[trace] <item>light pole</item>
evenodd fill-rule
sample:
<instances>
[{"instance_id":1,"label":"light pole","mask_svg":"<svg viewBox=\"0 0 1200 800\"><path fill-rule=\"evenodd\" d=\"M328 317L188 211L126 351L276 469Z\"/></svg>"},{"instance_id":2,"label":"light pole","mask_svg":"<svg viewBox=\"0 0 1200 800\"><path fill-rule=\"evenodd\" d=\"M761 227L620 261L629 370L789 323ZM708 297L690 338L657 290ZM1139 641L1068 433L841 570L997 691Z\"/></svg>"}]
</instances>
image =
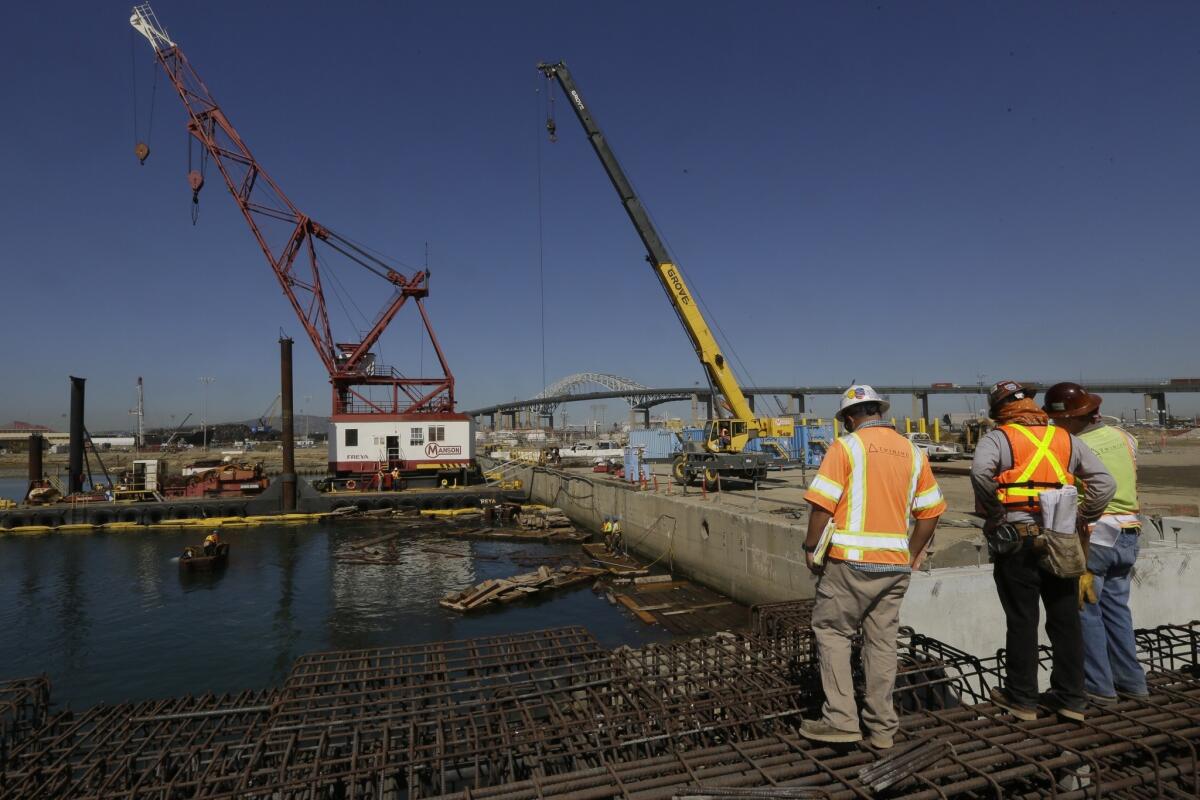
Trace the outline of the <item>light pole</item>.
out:
<instances>
[{"instance_id":1,"label":"light pole","mask_svg":"<svg viewBox=\"0 0 1200 800\"><path fill-rule=\"evenodd\" d=\"M203 417L202 421L203 435L203 446L206 452L208 449L207 422L207 405L208 387L215 381L215 377L209 376L200 376L199 381L204 385L203 402Z\"/></svg>"},{"instance_id":2,"label":"light pole","mask_svg":"<svg viewBox=\"0 0 1200 800\"><path fill-rule=\"evenodd\" d=\"M313 396L305 395L303 398L305 404L305 408L300 409L305 421L305 446L307 446L310 434L309 429L309 414L308 416L305 409L311 401Z\"/></svg>"}]
</instances>

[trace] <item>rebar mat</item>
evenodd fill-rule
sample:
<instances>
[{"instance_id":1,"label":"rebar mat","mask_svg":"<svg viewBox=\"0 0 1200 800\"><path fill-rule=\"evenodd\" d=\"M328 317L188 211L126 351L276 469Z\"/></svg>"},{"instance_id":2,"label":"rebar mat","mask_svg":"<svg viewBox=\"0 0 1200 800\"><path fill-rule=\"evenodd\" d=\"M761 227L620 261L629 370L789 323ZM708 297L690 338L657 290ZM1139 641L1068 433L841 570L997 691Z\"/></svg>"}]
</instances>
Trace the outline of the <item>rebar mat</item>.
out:
<instances>
[{"instance_id":1,"label":"rebar mat","mask_svg":"<svg viewBox=\"0 0 1200 800\"><path fill-rule=\"evenodd\" d=\"M43 678L0 684L0 798L273 798L473 798L868 797L879 787L890 797L1196 797L1199 784L1196 750L1200 743L1200 686L1196 674L1198 622L1138 632L1140 654L1150 671L1151 696L1106 707L1077 724L1049 716L1021 723L985 701L1003 670L1003 654L982 659L906 628L900 633L895 700L903 725L891 762L863 746L820 747L796 735L802 714L815 715L821 696L809 626L811 603L761 605L752 611L751 635L724 634L609 652L581 627L417 646L314 654L297 660L282 690L217 697L205 695L47 715L49 685Z\"/></svg>"}]
</instances>

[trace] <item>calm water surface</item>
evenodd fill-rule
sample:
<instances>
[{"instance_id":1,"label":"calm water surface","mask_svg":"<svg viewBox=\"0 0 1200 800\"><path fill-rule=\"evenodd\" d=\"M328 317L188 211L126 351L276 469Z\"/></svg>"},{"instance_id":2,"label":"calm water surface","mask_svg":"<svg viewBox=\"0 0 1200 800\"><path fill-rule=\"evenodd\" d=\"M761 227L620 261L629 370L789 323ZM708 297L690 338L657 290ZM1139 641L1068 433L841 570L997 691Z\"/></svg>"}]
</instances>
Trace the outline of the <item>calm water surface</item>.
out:
<instances>
[{"instance_id":1,"label":"calm water surface","mask_svg":"<svg viewBox=\"0 0 1200 800\"><path fill-rule=\"evenodd\" d=\"M27 483L25 478L0 477L0 498L18 501L22 499Z\"/></svg>"},{"instance_id":2,"label":"calm water surface","mask_svg":"<svg viewBox=\"0 0 1200 800\"><path fill-rule=\"evenodd\" d=\"M307 652L410 644L584 624L607 646L642 643L667 636L614 608L584 585L528 605L516 604L467 617L438 607L440 597L487 579L530 571L536 567L514 563L512 556L569 553L578 546L465 541L431 530L406 533L397 541L403 564L393 566L338 563L333 552L348 541L376 537L395 530L385 519L377 522L231 529L220 533L231 545L230 565L219 574L187 576L180 573L176 557L185 545L198 543L204 532L176 530L0 537L0 679L48 673L55 703L78 708L93 704L209 691L224 692L280 685L295 658Z\"/></svg>"}]
</instances>

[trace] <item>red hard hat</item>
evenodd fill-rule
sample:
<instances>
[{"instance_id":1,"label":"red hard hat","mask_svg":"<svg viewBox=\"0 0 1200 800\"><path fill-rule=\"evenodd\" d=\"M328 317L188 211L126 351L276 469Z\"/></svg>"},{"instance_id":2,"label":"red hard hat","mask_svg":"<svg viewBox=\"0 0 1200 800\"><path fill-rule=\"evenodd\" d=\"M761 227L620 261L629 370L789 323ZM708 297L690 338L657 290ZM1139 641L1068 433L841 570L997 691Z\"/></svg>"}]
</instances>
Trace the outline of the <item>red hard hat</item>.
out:
<instances>
[{"instance_id":1,"label":"red hard hat","mask_svg":"<svg viewBox=\"0 0 1200 800\"><path fill-rule=\"evenodd\" d=\"M1060 382L1050 387L1045 394L1043 409L1051 418L1058 419L1085 416L1092 414L1100 407L1102 400L1100 396L1091 394L1081 385L1071 382Z\"/></svg>"},{"instance_id":2,"label":"red hard hat","mask_svg":"<svg viewBox=\"0 0 1200 800\"><path fill-rule=\"evenodd\" d=\"M1023 397L1031 399L1035 397L1037 392L1033 385L1010 380L1003 380L994 384L988 392L988 399L989 409L994 411L1006 400L1021 392Z\"/></svg>"}]
</instances>

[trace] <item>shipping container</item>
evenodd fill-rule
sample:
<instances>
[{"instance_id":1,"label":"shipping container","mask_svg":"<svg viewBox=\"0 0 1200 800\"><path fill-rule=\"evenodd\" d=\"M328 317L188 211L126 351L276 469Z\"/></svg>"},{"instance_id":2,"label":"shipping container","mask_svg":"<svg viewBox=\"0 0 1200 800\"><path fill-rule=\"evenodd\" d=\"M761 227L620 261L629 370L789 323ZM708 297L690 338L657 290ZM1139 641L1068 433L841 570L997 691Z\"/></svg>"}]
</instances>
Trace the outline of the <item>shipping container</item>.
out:
<instances>
[{"instance_id":1,"label":"shipping container","mask_svg":"<svg viewBox=\"0 0 1200 800\"><path fill-rule=\"evenodd\" d=\"M655 462L670 461L682 448L674 431L664 428L653 428L651 429L633 429L629 431L629 445L643 449L643 458L648 461Z\"/></svg>"}]
</instances>

